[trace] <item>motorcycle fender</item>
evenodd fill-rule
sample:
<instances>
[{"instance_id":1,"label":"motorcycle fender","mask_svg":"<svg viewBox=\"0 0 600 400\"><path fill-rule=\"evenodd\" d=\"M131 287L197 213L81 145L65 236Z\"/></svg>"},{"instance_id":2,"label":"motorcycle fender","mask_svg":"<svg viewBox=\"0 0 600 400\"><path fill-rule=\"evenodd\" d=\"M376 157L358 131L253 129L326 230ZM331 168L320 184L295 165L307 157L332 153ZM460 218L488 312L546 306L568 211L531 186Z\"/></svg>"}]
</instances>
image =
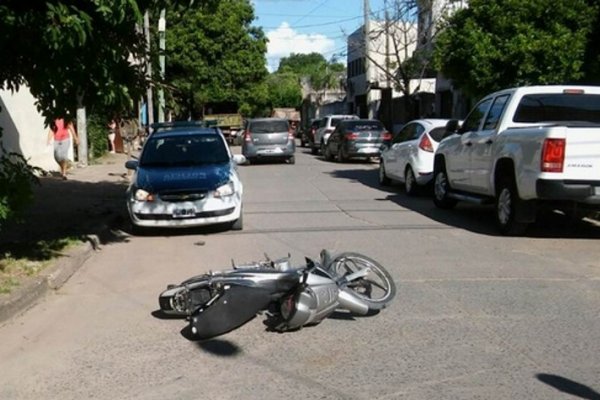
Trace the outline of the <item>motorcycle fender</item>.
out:
<instances>
[{"instance_id":1,"label":"motorcycle fender","mask_svg":"<svg viewBox=\"0 0 600 400\"><path fill-rule=\"evenodd\" d=\"M193 315L190 320L190 325L193 335L200 339L208 339L226 333L239 327L253 319L258 312L266 308L271 301L270 292L259 288L242 286L231 286L223 291L225 292L217 300L206 308L199 311Z\"/></svg>"}]
</instances>

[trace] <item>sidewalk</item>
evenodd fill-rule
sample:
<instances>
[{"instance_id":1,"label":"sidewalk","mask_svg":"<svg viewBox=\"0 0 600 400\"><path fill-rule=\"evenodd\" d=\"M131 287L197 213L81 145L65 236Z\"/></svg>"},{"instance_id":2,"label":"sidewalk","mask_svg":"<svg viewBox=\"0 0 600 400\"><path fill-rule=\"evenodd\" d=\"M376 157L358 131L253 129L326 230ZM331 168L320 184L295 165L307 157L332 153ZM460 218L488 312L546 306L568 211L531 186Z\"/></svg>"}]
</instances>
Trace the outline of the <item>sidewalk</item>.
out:
<instances>
[{"instance_id":1,"label":"sidewalk","mask_svg":"<svg viewBox=\"0 0 600 400\"><path fill-rule=\"evenodd\" d=\"M0 323L25 310L50 290L59 288L92 254L94 250L107 241L124 240L113 233L112 228L125 228L128 218L125 203L125 191L129 182L129 175L124 166L128 155L116 153L107 155L88 166L69 170L67 181L53 176L40 178L41 185L34 187L34 204L26 214L22 223L5 225L0 233L0 250L2 255L24 245L33 244L41 240L49 241L70 237L87 238L87 243L71 249L57 259L37 276L29 278L8 295L0 295Z\"/></svg>"}]
</instances>

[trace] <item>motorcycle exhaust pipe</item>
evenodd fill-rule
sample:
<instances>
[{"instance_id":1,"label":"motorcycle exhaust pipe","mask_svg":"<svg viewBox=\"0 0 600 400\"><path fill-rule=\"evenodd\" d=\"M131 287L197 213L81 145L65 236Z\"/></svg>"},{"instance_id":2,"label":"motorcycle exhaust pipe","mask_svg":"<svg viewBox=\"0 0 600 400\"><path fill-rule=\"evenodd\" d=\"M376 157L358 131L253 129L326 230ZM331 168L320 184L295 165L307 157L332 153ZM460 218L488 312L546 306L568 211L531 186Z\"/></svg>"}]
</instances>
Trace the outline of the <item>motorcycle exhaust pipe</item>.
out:
<instances>
[{"instance_id":1,"label":"motorcycle exhaust pipe","mask_svg":"<svg viewBox=\"0 0 600 400\"><path fill-rule=\"evenodd\" d=\"M339 291L338 296L338 300L340 307L346 309L355 314L362 315L367 315L369 311L369 307L361 300L354 295L353 292L346 288Z\"/></svg>"}]
</instances>

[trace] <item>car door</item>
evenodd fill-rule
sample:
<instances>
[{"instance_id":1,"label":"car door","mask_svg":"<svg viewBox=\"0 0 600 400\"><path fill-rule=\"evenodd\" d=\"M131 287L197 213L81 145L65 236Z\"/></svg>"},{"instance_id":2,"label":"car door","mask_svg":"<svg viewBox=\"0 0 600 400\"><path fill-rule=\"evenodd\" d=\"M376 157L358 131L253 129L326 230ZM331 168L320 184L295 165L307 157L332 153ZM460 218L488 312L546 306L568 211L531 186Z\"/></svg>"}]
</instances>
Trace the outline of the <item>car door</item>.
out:
<instances>
[{"instance_id":1,"label":"car door","mask_svg":"<svg viewBox=\"0 0 600 400\"><path fill-rule=\"evenodd\" d=\"M473 141L477 138L477 134L480 129L489 108L492 102L492 98L486 98L477 104L467 117L458 131L459 137L451 141L446 151L453 156L446 158L446 168L451 187L455 189L470 191L472 189L471 178L471 161L470 159L472 151Z\"/></svg>"},{"instance_id":2,"label":"car door","mask_svg":"<svg viewBox=\"0 0 600 400\"><path fill-rule=\"evenodd\" d=\"M329 149L330 154L335 155L337 154L339 147L341 144L342 139L343 135L343 128L342 124L339 124L335 129L333 133L330 136L327 142L327 146Z\"/></svg>"},{"instance_id":3,"label":"car door","mask_svg":"<svg viewBox=\"0 0 600 400\"><path fill-rule=\"evenodd\" d=\"M493 144L498 132L497 128L502 115L510 98L510 94L503 94L494 98L480 130L474 133L471 140L470 171L472 190L480 194L489 195L493 195L493 188L489 179L493 162L492 158Z\"/></svg>"},{"instance_id":4,"label":"car door","mask_svg":"<svg viewBox=\"0 0 600 400\"><path fill-rule=\"evenodd\" d=\"M386 153L386 171L388 175L394 179L400 180L403 179L402 155L407 153L406 142L412 137L413 137L416 131L416 127L415 123L409 123L403 127L393 139L390 149Z\"/></svg>"}]
</instances>

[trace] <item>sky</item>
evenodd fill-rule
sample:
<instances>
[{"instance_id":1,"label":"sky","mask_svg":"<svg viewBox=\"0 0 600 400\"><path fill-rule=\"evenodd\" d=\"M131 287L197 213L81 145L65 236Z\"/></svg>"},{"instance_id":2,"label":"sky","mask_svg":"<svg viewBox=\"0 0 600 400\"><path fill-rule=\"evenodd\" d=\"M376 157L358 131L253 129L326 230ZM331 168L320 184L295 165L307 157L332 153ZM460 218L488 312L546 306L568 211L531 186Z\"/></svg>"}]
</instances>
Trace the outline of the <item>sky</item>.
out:
<instances>
[{"instance_id":1,"label":"sky","mask_svg":"<svg viewBox=\"0 0 600 400\"><path fill-rule=\"evenodd\" d=\"M269 41L268 45L267 62L268 67L271 72L277 69L280 58L288 56L292 53L299 54L306 54L314 52L320 53L328 60L336 59L341 63L346 63L346 37L362 26L364 19L363 0L253 0L255 11L256 19L252 25L262 27ZM383 9L385 0L369 0L371 11L376 14Z\"/></svg>"}]
</instances>

